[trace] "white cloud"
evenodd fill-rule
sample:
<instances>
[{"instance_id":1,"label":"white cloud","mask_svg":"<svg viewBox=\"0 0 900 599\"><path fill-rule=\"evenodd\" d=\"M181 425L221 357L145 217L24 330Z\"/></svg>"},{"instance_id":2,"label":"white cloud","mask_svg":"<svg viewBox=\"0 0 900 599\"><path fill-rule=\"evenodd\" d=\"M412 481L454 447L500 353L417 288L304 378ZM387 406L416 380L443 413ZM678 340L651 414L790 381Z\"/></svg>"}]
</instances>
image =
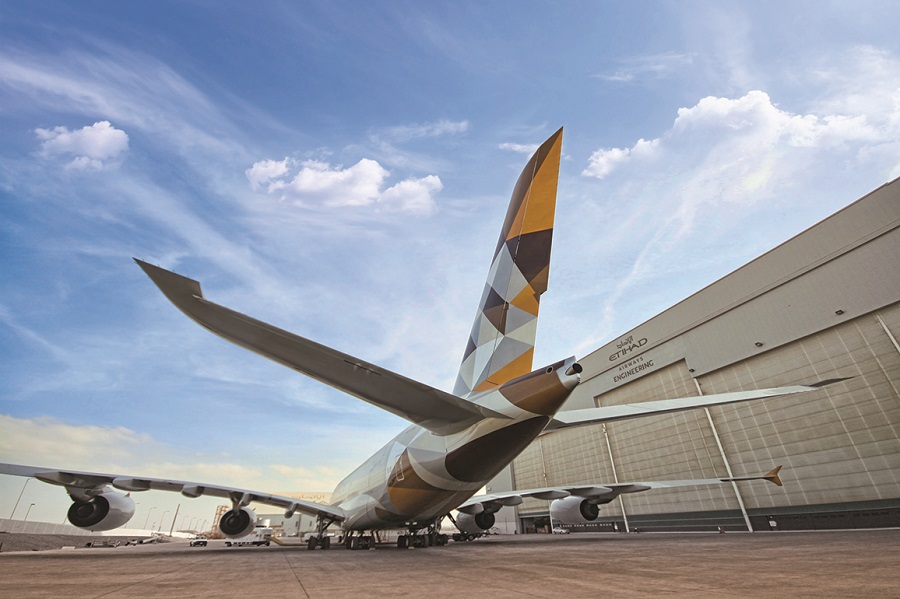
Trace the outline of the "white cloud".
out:
<instances>
[{"instance_id":1,"label":"white cloud","mask_svg":"<svg viewBox=\"0 0 900 599\"><path fill-rule=\"evenodd\" d=\"M212 154L218 157L232 157L243 152L242 139L233 124L207 96L163 62L142 52L135 52L121 46L110 46L105 51L56 53L46 52L20 53L0 53L0 86L14 98L23 98L38 109L67 114L101 115L113 122L148 134L145 140L149 143L161 143L169 153L179 153L190 162ZM259 128L270 124L270 118L245 104L242 109L248 112Z\"/></svg>"},{"instance_id":2,"label":"white cloud","mask_svg":"<svg viewBox=\"0 0 900 599\"><path fill-rule=\"evenodd\" d=\"M149 435L123 427L70 424L52 417L22 418L0 414L0 461L31 466L201 482L268 492L307 492L330 491L349 470L342 465L338 467L313 459L305 460L307 467L297 467L265 461L265 455L212 455L180 450L159 441ZM188 501L177 493L151 491L131 494L137 503L136 515L129 525L137 528L159 524L162 517L165 528L170 526L176 510L184 519L178 521L178 527L187 527L189 518L196 518L198 527L204 518L211 525L214 506L224 503L220 498L206 497ZM29 486L24 478L0 476L0 504L9 512L22 495L16 516L22 519L26 505L33 504L29 520L59 523L71 503L62 488L33 481ZM255 506L258 512L276 511L273 507ZM359 431L352 431L351 438L359 437Z\"/></svg>"},{"instance_id":3,"label":"white cloud","mask_svg":"<svg viewBox=\"0 0 900 599\"><path fill-rule=\"evenodd\" d=\"M308 160L299 162L289 157L281 161L265 160L256 163L245 172L253 190L263 189L270 194L279 194L282 198L305 206L316 205L328 208L371 207L387 211L426 215L437 210L434 195L443 188L439 177L432 175L421 178L409 178L383 189L391 173L374 160L364 158L351 167L333 166L329 163L317 160Z\"/></svg>"},{"instance_id":4,"label":"white cloud","mask_svg":"<svg viewBox=\"0 0 900 599\"><path fill-rule=\"evenodd\" d=\"M436 207L432 196L440 191L443 186L439 178L433 175L418 179L406 179L387 189L381 196L379 200L381 204L390 210L396 210L409 213L426 215L432 213Z\"/></svg>"},{"instance_id":5,"label":"white cloud","mask_svg":"<svg viewBox=\"0 0 900 599\"><path fill-rule=\"evenodd\" d=\"M436 137L446 135L454 135L465 133L469 127L469 123L467 120L457 121L451 121L444 119L430 123L396 126L385 129L384 136L393 141L407 141L413 139L428 137Z\"/></svg>"},{"instance_id":6,"label":"white cloud","mask_svg":"<svg viewBox=\"0 0 900 599\"><path fill-rule=\"evenodd\" d=\"M772 103L768 95L761 91L751 91L741 98L733 99L714 97L703 98L695 107L679 109L673 128L673 134L690 131L714 133L729 130L733 132L732 141L740 144L748 153L764 151L780 143L796 146L814 147L853 141L874 141L883 135L869 125L865 115L798 115L782 110Z\"/></svg>"},{"instance_id":7,"label":"white cloud","mask_svg":"<svg viewBox=\"0 0 900 599\"><path fill-rule=\"evenodd\" d=\"M41 154L45 156L74 156L67 168L83 170L100 170L111 165L112 161L128 150L128 135L123 131L114 127L107 121L100 121L72 132L65 126L58 126L52 129L36 128L35 133L41 142Z\"/></svg>"},{"instance_id":8,"label":"white cloud","mask_svg":"<svg viewBox=\"0 0 900 599\"><path fill-rule=\"evenodd\" d=\"M649 141L641 139L631 148L612 148L596 150L591 156L582 175L603 179L630 162L635 173L641 170L651 172L659 168L682 171L697 168L695 178L721 182L721 195L711 194L703 197L714 199L750 200L748 194L757 194L760 189L769 183L776 170L788 176L790 160L774 171L774 166L790 148L806 148L812 151L854 146L859 144L888 143L900 134L900 127L889 125L898 121L894 114L850 114L800 115L778 108L765 92L754 90L739 98L705 97L694 106L680 109L671 129L662 137Z\"/></svg>"},{"instance_id":9,"label":"white cloud","mask_svg":"<svg viewBox=\"0 0 900 599\"><path fill-rule=\"evenodd\" d=\"M778 104L765 91L753 90L734 98L710 96L679 110L670 128L651 141L639 140L631 147L602 148L593 153L581 175L593 181L588 195L593 199L582 207L580 221L610 222L602 234L583 239L577 248L587 256L605 256L615 267L608 271L606 263L584 269L608 272L602 290L580 300L602 306L602 318L593 335L586 336L578 349L589 350L612 334L618 334L789 238L879 185L900 175L900 61L885 53L862 47L836 60L822 58L828 69L810 69L812 98L805 101L804 110L791 110ZM568 313L579 313L578 306L568 306Z\"/></svg>"},{"instance_id":10,"label":"white cloud","mask_svg":"<svg viewBox=\"0 0 900 599\"><path fill-rule=\"evenodd\" d=\"M360 152L375 157L382 164L394 168L398 167L410 171L434 170L447 164L442 160L437 158L431 153L410 150L401 146L415 140L461 135L469 130L468 120L452 121L444 119L434 122L381 128L371 131L368 137L368 148L360 148ZM433 144L428 144L429 149L433 148Z\"/></svg>"},{"instance_id":11,"label":"white cloud","mask_svg":"<svg viewBox=\"0 0 900 599\"><path fill-rule=\"evenodd\" d=\"M327 163L319 161L304 161L300 169L290 182L274 181L268 188L273 191L283 190L298 198L308 199L319 202L327 206L339 207L344 206L366 206L376 201L383 183L389 174L378 162L370 159L363 159L349 168L333 167Z\"/></svg>"},{"instance_id":12,"label":"white cloud","mask_svg":"<svg viewBox=\"0 0 900 599\"><path fill-rule=\"evenodd\" d=\"M129 461L144 452L156 449L154 441L150 437L123 427L108 427L88 425L73 426L51 417L40 417L32 419L22 419L0 414L0 456L6 461L38 465L51 465L64 458L71 468L102 468Z\"/></svg>"},{"instance_id":13,"label":"white cloud","mask_svg":"<svg viewBox=\"0 0 900 599\"><path fill-rule=\"evenodd\" d=\"M314 460L307 469L249 460L238 456L214 456L182 451L156 440L152 436L123 427L70 424L52 417L22 418L0 414L0 461L44 467L194 481L225 485L234 485L257 490L289 489L296 491L331 490L347 472L327 465L315 465Z\"/></svg>"},{"instance_id":14,"label":"white cloud","mask_svg":"<svg viewBox=\"0 0 900 599\"><path fill-rule=\"evenodd\" d=\"M859 46L839 55L823 58L822 65L812 70L811 77L814 83L824 85L826 90L813 104L812 110L821 114L882 115L886 118L886 124L895 130L900 124L900 61L889 52L869 46Z\"/></svg>"},{"instance_id":15,"label":"white cloud","mask_svg":"<svg viewBox=\"0 0 900 599\"><path fill-rule=\"evenodd\" d=\"M632 157L652 157L659 144L659 140L646 141L640 138L632 148L614 148L597 150L589 158L587 167L582 174L602 179L606 177L620 165L626 162Z\"/></svg>"},{"instance_id":16,"label":"white cloud","mask_svg":"<svg viewBox=\"0 0 900 599\"><path fill-rule=\"evenodd\" d=\"M539 144L522 144L506 142L499 144L498 149L506 150L529 155L533 154L539 146Z\"/></svg>"},{"instance_id":17,"label":"white cloud","mask_svg":"<svg viewBox=\"0 0 900 599\"><path fill-rule=\"evenodd\" d=\"M600 74L598 78L612 82L630 82L643 77L661 78L692 64L695 55L691 53L665 53L633 58L624 62L622 68L611 74Z\"/></svg>"},{"instance_id":18,"label":"white cloud","mask_svg":"<svg viewBox=\"0 0 900 599\"><path fill-rule=\"evenodd\" d=\"M251 168L246 171L246 175L253 189L258 190L263 187L269 185L273 181L287 174L288 168L288 160L286 157L283 161L266 160L255 163Z\"/></svg>"}]
</instances>

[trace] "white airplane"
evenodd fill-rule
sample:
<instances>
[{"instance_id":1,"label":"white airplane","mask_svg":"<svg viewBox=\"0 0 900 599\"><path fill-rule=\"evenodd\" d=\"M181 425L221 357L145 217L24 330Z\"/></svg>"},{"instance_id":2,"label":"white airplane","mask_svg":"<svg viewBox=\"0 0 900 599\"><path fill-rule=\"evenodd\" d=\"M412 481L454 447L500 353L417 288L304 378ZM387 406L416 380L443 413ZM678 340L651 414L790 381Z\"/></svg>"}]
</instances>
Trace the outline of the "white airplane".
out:
<instances>
[{"instance_id":1,"label":"white airplane","mask_svg":"<svg viewBox=\"0 0 900 599\"><path fill-rule=\"evenodd\" d=\"M540 297L547 287L562 136L562 128L540 146L525 167L516 183L454 391L450 394L210 302L203 295L198 282L136 259L137 263L175 306L202 326L225 339L408 420L410 425L338 484L328 504L205 483L0 464L0 473L29 477L64 487L73 501L67 516L72 525L95 531L110 530L128 523L136 507L129 493L150 490L176 491L187 497L213 496L227 499L233 506L219 522L221 533L234 540L252 532L257 521L250 502L285 508L287 518L299 512L317 517L317 533L309 539L308 549L329 548L328 526L339 525L348 549L373 547L373 530L403 529L398 546L444 545L449 537L439 532L441 519L458 510L454 523L465 537L490 530L500 507L518 505L527 497L551 500L550 513L556 522L585 523L598 519L599 507L620 495L654 489L761 479L780 485L779 467L764 475L750 477L584 484L475 495L537 437L564 428L813 391L839 379L821 383L558 412L580 380L581 367L573 356L533 371L532 362Z\"/></svg>"}]
</instances>

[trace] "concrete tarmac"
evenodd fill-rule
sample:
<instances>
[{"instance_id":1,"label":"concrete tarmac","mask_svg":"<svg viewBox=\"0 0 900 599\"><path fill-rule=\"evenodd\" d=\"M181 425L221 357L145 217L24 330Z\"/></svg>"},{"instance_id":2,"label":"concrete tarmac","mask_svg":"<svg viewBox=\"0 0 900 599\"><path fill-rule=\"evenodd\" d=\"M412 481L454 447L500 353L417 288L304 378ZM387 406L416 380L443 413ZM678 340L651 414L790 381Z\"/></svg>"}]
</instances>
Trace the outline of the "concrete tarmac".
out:
<instances>
[{"instance_id":1,"label":"concrete tarmac","mask_svg":"<svg viewBox=\"0 0 900 599\"><path fill-rule=\"evenodd\" d=\"M261 547L229 548L219 545L190 548L185 541L146 546L45 551L0 554L0 598L57 597L131 597L305 598L320 599L359 596L369 599L407 597L480 599L485 598L681 596L694 597L900 597L900 529L766 533L676 533L536 535L498 536L426 549L403 550L384 545L370 551L350 551L340 547L312 552L303 547Z\"/></svg>"}]
</instances>

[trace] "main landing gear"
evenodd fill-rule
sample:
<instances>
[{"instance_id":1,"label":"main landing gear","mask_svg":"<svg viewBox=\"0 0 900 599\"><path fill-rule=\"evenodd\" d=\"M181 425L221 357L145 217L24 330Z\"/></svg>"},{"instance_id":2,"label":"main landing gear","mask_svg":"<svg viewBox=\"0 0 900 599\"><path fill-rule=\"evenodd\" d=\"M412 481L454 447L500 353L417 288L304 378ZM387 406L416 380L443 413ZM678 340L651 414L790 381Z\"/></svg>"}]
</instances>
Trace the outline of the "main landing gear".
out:
<instances>
[{"instance_id":1,"label":"main landing gear","mask_svg":"<svg viewBox=\"0 0 900 599\"><path fill-rule=\"evenodd\" d=\"M399 536L397 540L397 547L402 549L415 548L424 548L434 546L443 546L447 544L449 540L448 535L439 533L440 518L428 526L424 534L419 534L420 529L411 527L408 534Z\"/></svg>"},{"instance_id":2,"label":"main landing gear","mask_svg":"<svg viewBox=\"0 0 900 599\"><path fill-rule=\"evenodd\" d=\"M331 549L330 548L331 537L327 536L325 530L335 521L335 517L327 517L327 519L321 514L317 516L317 530L315 534L310 536L307 542L307 550L314 550L318 548L325 550Z\"/></svg>"},{"instance_id":3,"label":"main landing gear","mask_svg":"<svg viewBox=\"0 0 900 599\"><path fill-rule=\"evenodd\" d=\"M375 549L376 540L373 535L367 535L360 533L354 536L352 532L348 532L344 542L345 548L352 550L364 550Z\"/></svg>"}]
</instances>

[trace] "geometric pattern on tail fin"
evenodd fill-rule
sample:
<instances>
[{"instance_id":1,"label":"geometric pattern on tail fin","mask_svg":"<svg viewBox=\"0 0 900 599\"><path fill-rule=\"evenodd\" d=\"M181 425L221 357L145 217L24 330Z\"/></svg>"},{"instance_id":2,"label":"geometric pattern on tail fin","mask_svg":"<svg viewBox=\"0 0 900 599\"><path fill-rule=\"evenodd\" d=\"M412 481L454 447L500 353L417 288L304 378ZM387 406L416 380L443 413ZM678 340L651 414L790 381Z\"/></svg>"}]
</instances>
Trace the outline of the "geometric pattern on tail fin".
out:
<instances>
[{"instance_id":1,"label":"geometric pattern on tail fin","mask_svg":"<svg viewBox=\"0 0 900 599\"><path fill-rule=\"evenodd\" d=\"M463 397L471 393L495 388L512 379L531 372L539 308L540 296L547 290L562 138L562 127L540 146L526 165L517 181L490 268L485 286L454 389L454 394Z\"/></svg>"}]
</instances>

